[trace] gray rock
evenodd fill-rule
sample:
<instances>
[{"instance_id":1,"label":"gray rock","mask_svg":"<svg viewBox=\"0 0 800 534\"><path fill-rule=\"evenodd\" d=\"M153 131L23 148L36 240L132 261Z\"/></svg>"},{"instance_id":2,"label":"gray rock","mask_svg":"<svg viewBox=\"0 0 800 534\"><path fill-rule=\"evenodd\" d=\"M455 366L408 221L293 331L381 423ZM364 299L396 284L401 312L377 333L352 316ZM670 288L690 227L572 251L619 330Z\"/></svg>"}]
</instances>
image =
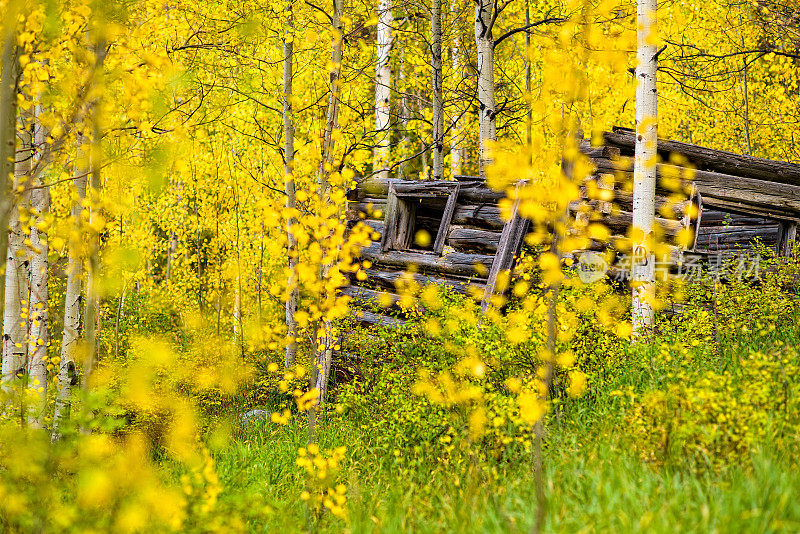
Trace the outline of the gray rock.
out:
<instances>
[{"instance_id":1,"label":"gray rock","mask_svg":"<svg viewBox=\"0 0 800 534\"><path fill-rule=\"evenodd\" d=\"M242 426L246 426L269 420L271 414L268 410L262 409L253 409L239 415L239 420Z\"/></svg>"}]
</instances>

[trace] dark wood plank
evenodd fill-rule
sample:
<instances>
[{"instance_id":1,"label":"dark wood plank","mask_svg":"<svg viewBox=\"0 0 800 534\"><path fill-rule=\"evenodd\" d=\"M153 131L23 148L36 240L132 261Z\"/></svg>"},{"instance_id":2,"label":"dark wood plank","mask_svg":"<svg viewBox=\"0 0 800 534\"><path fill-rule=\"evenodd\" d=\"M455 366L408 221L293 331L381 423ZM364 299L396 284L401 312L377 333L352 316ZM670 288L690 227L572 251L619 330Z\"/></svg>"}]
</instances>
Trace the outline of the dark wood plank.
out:
<instances>
[{"instance_id":1,"label":"dark wood plank","mask_svg":"<svg viewBox=\"0 0 800 534\"><path fill-rule=\"evenodd\" d=\"M364 269L368 279L364 282L352 282L361 285L368 285L372 288L382 288L393 292L397 290L397 285L398 281L405 278L410 275L417 284L422 285L427 285L431 284L445 286L460 294L471 294L474 290L483 291L484 285L479 280L468 277L463 277L455 275L450 275L446 278L439 277L420 273L409 273L401 268L394 268L379 265L374 268Z\"/></svg>"},{"instance_id":2,"label":"dark wood plank","mask_svg":"<svg viewBox=\"0 0 800 534\"><path fill-rule=\"evenodd\" d=\"M442 216L433 248L434 253L441 254L444 246L446 237L452 221L460 188L460 184L456 183L449 196Z\"/></svg>"},{"instance_id":3,"label":"dark wood plank","mask_svg":"<svg viewBox=\"0 0 800 534\"><path fill-rule=\"evenodd\" d=\"M800 165L779 161L738 154L726 151L712 149L682 142L658 139L658 152L667 157L671 153L679 154L684 156L700 168L734 175L800 186ZM615 127L613 132L605 132L604 137L605 141L611 145L620 147L629 151L635 147L636 136L634 131Z\"/></svg>"},{"instance_id":4,"label":"dark wood plank","mask_svg":"<svg viewBox=\"0 0 800 534\"><path fill-rule=\"evenodd\" d=\"M398 200L394 192L394 188L393 184L389 184L387 202L386 213L384 219L384 231L381 236L380 251L387 251L394 247L394 239L397 230L398 210Z\"/></svg>"},{"instance_id":5,"label":"dark wood plank","mask_svg":"<svg viewBox=\"0 0 800 534\"><path fill-rule=\"evenodd\" d=\"M466 203L480 203L484 202L495 203L506 196L503 191L495 191L489 188L482 179L471 181L423 181L413 180L379 179L373 177L358 184L355 196L357 200L366 197L387 197L389 184L395 184L398 193L411 194L416 191L423 193L437 190L441 187L450 187L454 184L460 184L459 201Z\"/></svg>"},{"instance_id":6,"label":"dark wood plank","mask_svg":"<svg viewBox=\"0 0 800 534\"><path fill-rule=\"evenodd\" d=\"M440 256L433 253L402 251L392 251L382 252L380 247L374 244L362 250L362 257L378 264L405 267L415 265L428 271L446 274L453 274L465 276L480 276L475 267L479 264L484 266L488 272L493 260L493 255L454 252Z\"/></svg>"},{"instance_id":7,"label":"dark wood plank","mask_svg":"<svg viewBox=\"0 0 800 534\"><path fill-rule=\"evenodd\" d=\"M520 249L528 227L528 220L518 214L519 203L518 199L513 205L510 219L502 231L497 250L488 275L482 304L482 308L486 309L490 299L496 292L497 279L501 272L510 270L513 266L517 255ZM518 189L525 184L521 182L517 184Z\"/></svg>"},{"instance_id":8,"label":"dark wood plank","mask_svg":"<svg viewBox=\"0 0 800 534\"><path fill-rule=\"evenodd\" d=\"M779 256L791 256L793 245L797 237L797 222L787 221L782 221L778 228L776 249Z\"/></svg>"}]
</instances>

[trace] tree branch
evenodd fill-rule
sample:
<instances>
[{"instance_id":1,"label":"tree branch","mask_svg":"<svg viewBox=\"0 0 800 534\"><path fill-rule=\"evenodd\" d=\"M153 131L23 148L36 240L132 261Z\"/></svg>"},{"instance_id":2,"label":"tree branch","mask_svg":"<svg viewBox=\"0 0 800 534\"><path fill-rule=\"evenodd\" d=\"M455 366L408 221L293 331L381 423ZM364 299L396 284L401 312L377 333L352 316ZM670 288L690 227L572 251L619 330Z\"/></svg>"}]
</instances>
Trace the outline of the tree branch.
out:
<instances>
[{"instance_id":1,"label":"tree branch","mask_svg":"<svg viewBox=\"0 0 800 534\"><path fill-rule=\"evenodd\" d=\"M550 17L534 22L522 27L517 28L509 31L504 34L495 40L494 44L495 48L505 39L514 35L517 33L530 30L531 28L546 24L555 23L561 23L566 22L567 19L562 17Z\"/></svg>"}]
</instances>

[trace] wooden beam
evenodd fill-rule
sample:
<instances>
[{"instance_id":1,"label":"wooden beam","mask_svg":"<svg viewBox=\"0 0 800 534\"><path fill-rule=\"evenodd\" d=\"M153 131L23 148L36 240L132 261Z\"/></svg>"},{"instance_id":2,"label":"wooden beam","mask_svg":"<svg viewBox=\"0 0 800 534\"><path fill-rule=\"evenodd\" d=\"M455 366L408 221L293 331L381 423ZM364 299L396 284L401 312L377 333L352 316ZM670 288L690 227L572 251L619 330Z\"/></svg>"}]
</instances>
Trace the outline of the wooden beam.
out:
<instances>
[{"instance_id":1,"label":"wooden beam","mask_svg":"<svg viewBox=\"0 0 800 534\"><path fill-rule=\"evenodd\" d=\"M416 283L420 285L434 284L435 285L446 286L458 293L465 294L470 294L473 287L482 292L484 285L480 280L476 280L470 277L464 277L452 275L445 278L419 273L409 273L401 268L393 269L382 266L376 266L376 268L365 269L367 277L366 283L376 287L381 287L393 292L397 290L396 287L399 280L410 275Z\"/></svg>"},{"instance_id":2,"label":"wooden beam","mask_svg":"<svg viewBox=\"0 0 800 534\"><path fill-rule=\"evenodd\" d=\"M779 256L787 257L792 254L793 244L797 237L797 229L798 225L797 222L782 221L779 227L777 237L777 252Z\"/></svg>"},{"instance_id":3,"label":"wooden beam","mask_svg":"<svg viewBox=\"0 0 800 534\"><path fill-rule=\"evenodd\" d=\"M519 200L515 200L512 209L511 218L503 229L495 256L488 275L481 309L485 310L489 303L490 298L495 294L498 276L501 272L510 270L513 267L516 255L520 249L528 227L528 220L520 216L518 212L519 204ZM517 184L518 189L523 185L523 181Z\"/></svg>"},{"instance_id":4,"label":"wooden beam","mask_svg":"<svg viewBox=\"0 0 800 534\"><path fill-rule=\"evenodd\" d=\"M682 142L658 139L658 152L668 157L670 153L680 154L700 168L743 177L755 178L767 181L800 186L800 165L779 161L738 154L726 151L712 149ZM615 127L613 132L604 133L604 140L611 145L620 147L629 151L635 147L636 136L634 131Z\"/></svg>"},{"instance_id":5,"label":"wooden beam","mask_svg":"<svg viewBox=\"0 0 800 534\"><path fill-rule=\"evenodd\" d=\"M380 247L374 244L362 249L362 257L378 264L403 267L404 268L414 265L426 270L446 274L451 274L480 277L476 270L475 266L479 264L484 266L487 270L492 266L493 256L484 254L474 254L454 252L440 256L430 252L394 251L382 252Z\"/></svg>"},{"instance_id":6,"label":"wooden beam","mask_svg":"<svg viewBox=\"0 0 800 534\"><path fill-rule=\"evenodd\" d=\"M453 217L459 193L460 184L455 182L455 186L452 190L447 200L433 248L434 254L441 254L445 243L445 239L449 230Z\"/></svg>"},{"instance_id":7,"label":"wooden beam","mask_svg":"<svg viewBox=\"0 0 800 534\"><path fill-rule=\"evenodd\" d=\"M398 200L394 192L394 185L389 183L387 205L384 220L384 231L381 237L380 250L385 252L393 248L394 244L394 237L396 234L398 215Z\"/></svg>"},{"instance_id":8,"label":"wooden beam","mask_svg":"<svg viewBox=\"0 0 800 534\"><path fill-rule=\"evenodd\" d=\"M456 183L460 184L459 201L467 203L476 202L480 203L485 202L495 203L506 196L503 191L494 191L487 186L483 180L467 181L426 181L371 178L360 183L356 188L355 198L360 199L366 197L387 197L389 185L394 184L398 193L410 194L414 191L419 191L424 194L429 191L434 191L441 187L451 187Z\"/></svg>"}]
</instances>

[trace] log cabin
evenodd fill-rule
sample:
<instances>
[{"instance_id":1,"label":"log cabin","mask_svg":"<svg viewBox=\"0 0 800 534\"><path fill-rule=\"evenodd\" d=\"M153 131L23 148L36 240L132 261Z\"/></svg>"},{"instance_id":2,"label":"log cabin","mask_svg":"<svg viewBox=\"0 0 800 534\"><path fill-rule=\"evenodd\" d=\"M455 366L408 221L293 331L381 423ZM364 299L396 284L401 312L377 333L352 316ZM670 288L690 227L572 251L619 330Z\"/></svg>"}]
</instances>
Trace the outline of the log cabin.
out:
<instances>
[{"instance_id":1,"label":"log cabin","mask_svg":"<svg viewBox=\"0 0 800 534\"><path fill-rule=\"evenodd\" d=\"M417 282L445 285L457 292L483 294L484 304L495 291L500 273L513 269L524 242L529 223L512 208L511 218L503 219L497 203L506 195L490 189L480 177L458 176L452 181L422 181L391 179L370 179L359 183L349 196L348 223L363 221L381 237L361 252L364 259L372 262L365 281L356 280L343 292L357 300L376 302L381 294L388 295L393 306L400 298L395 287L409 269ZM747 249L756 238L782 255L790 254L800 220L800 165L732 153L674 141L659 140L660 163L657 170L656 224L674 251L669 260L679 264L687 253L701 256ZM592 243L595 250L612 248L616 239L625 239L632 220L632 176L635 133L631 130L617 127L603 135L603 145L594 147L586 139L579 143L580 150L593 164L595 171L581 182L582 198L569 205L571 218L596 217L611 230L612 238L607 243ZM363 309L363 322L394 325L403 321L395 316ZM694 237L689 246L671 243L681 230L691 228ZM613 190L613 201L596 199L596 191ZM421 232L430 238L424 240L414 239ZM575 256L584 251L561 251Z\"/></svg>"}]
</instances>

